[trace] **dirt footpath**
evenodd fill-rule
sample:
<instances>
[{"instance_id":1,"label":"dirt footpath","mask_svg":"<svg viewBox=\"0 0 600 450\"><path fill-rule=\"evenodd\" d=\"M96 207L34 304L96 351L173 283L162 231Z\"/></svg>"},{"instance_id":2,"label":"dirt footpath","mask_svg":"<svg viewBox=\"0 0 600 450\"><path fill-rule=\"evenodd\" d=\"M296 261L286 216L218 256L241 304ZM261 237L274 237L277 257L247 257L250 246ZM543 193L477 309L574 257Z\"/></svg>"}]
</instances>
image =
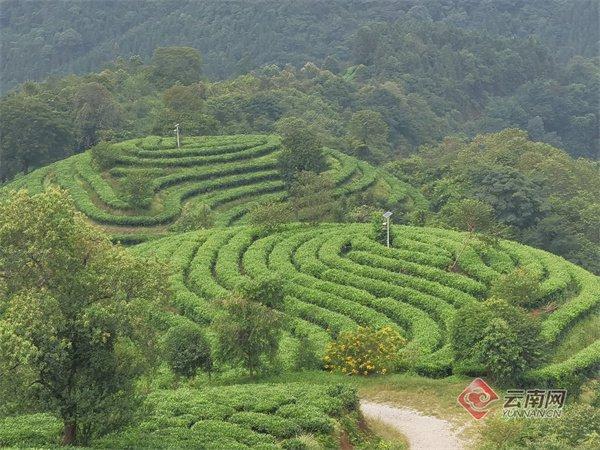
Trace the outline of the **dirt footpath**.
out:
<instances>
[{"instance_id":1,"label":"dirt footpath","mask_svg":"<svg viewBox=\"0 0 600 450\"><path fill-rule=\"evenodd\" d=\"M416 450L434 450L457 449L464 449L464 445L454 431L451 424L447 421L431 416L426 416L413 409L393 407L384 404L371 402L362 400L360 406L363 414L367 420L370 418L377 419L392 427L396 428L400 432L407 437L411 449Z\"/></svg>"}]
</instances>

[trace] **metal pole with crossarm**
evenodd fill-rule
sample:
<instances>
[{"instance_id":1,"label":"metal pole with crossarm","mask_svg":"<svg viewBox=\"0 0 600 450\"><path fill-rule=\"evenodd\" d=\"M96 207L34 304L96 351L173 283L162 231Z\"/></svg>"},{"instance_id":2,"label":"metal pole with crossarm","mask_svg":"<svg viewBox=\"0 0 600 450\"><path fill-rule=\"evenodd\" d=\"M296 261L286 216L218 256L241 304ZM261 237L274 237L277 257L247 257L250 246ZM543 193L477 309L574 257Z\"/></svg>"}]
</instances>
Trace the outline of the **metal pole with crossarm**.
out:
<instances>
[{"instance_id":1,"label":"metal pole with crossarm","mask_svg":"<svg viewBox=\"0 0 600 450\"><path fill-rule=\"evenodd\" d=\"M390 246L390 217L393 213L390 211L388 211L383 214L383 216L386 220L386 242L388 249Z\"/></svg>"}]
</instances>

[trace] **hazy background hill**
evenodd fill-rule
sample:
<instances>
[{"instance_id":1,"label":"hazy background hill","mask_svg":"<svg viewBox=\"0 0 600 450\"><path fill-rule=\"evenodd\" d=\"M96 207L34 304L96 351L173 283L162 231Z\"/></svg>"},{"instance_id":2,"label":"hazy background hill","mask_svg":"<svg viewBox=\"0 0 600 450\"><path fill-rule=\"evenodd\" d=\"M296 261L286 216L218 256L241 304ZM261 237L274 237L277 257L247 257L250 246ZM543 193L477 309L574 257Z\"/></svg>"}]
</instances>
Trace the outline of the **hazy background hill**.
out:
<instances>
[{"instance_id":1,"label":"hazy background hill","mask_svg":"<svg viewBox=\"0 0 600 450\"><path fill-rule=\"evenodd\" d=\"M344 62L352 62L353 54L351 37L361 25L371 22L392 22L399 19L411 18L426 22L483 30L485 34L514 38L535 37L552 50L552 56L563 62L575 55L596 56L599 37L597 0L491 0L474 1L442 0L380 0L376 1L338 0L320 2L309 0L287 1L185 1L149 0L107 1L7 0L0 3L0 23L2 27L2 90L26 80L37 80L51 74L82 73L97 69L118 56L139 55L147 59L158 46L185 45L197 48L204 56L207 75L212 78L230 77L267 64L287 64L302 65L307 61L322 62L329 56L334 56Z\"/></svg>"}]
</instances>

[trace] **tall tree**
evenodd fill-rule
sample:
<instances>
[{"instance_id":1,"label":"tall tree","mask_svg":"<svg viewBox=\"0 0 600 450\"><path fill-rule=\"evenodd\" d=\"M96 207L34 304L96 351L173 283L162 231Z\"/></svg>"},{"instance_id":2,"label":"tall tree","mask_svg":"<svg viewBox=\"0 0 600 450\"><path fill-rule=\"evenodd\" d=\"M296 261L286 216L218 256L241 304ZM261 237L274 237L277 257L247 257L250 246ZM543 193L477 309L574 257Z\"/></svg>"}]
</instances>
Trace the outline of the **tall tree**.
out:
<instances>
[{"instance_id":1,"label":"tall tree","mask_svg":"<svg viewBox=\"0 0 600 450\"><path fill-rule=\"evenodd\" d=\"M154 338L144 319L150 310L157 308L166 296L165 275L157 264L136 258L128 251L114 245L76 211L72 202L64 192L52 189L30 197L25 190L15 193L0 203L0 305L4 311L0 319L0 376L27 382L18 384L29 386L29 394L36 397L43 409L57 414L64 422L62 444L85 444L97 430L107 431L132 397L134 378L143 367Z\"/></svg>"},{"instance_id":2,"label":"tall tree","mask_svg":"<svg viewBox=\"0 0 600 450\"><path fill-rule=\"evenodd\" d=\"M293 119L286 122L281 131L283 136L282 143L283 149L278 159L279 169L284 180L289 187L293 181L297 174L303 171L308 171L319 173L327 169L327 163L322 150L322 143L317 133L302 120L298 119Z\"/></svg>"},{"instance_id":3,"label":"tall tree","mask_svg":"<svg viewBox=\"0 0 600 450\"><path fill-rule=\"evenodd\" d=\"M187 85L198 82L200 80L202 65L202 59L200 54L196 49L189 47L159 47L154 52L151 62L152 69L151 76L152 80L160 87L168 87L178 83Z\"/></svg>"},{"instance_id":4,"label":"tall tree","mask_svg":"<svg viewBox=\"0 0 600 450\"><path fill-rule=\"evenodd\" d=\"M4 181L9 179L19 172L27 172L34 168L55 160L65 157L71 154L75 146L75 138L73 129L64 113L54 110L44 102L36 97L25 95L12 95L0 102L0 167L0 181Z\"/></svg>"},{"instance_id":5,"label":"tall tree","mask_svg":"<svg viewBox=\"0 0 600 450\"><path fill-rule=\"evenodd\" d=\"M79 126L82 138L81 145L83 149L89 148L97 143L101 139L100 132L117 126L122 117L122 112L120 107L106 87L97 82L92 82L81 85L78 89L74 97L74 109L76 122Z\"/></svg>"}]
</instances>

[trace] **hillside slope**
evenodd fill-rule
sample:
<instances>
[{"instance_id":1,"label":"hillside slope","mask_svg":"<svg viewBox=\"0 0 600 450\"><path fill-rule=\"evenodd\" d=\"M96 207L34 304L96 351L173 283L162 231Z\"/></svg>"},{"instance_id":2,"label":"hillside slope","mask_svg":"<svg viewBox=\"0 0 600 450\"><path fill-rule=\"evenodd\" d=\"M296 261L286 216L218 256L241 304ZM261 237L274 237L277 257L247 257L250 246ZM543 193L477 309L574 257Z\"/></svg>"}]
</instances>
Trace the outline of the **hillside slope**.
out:
<instances>
[{"instance_id":1,"label":"hillside slope","mask_svg":"<svg viewBox=\"0 0 600 450\"><path fill-rule=\"evenodd\" d=\"M592 0L542 0L490 2L473 2L438 0L382 0L365 2L360 0L300 1L289 2L262 0L247 2L143 0L88 2L84 5L73 1L39 0L24 2L4 0L0 3L0 23L3 28L0 91L29 79L40 79L51 74L80 73L99 69L105 63L119 56L139 55L146 59L156 47L172 45L187 45L197 48L205 55L206 71L210 77L228 77L269 63L302 65L308 61L321 62L330 54L344 61L350 59L352 52L351 36L363 25L374 22L387 22L408 17L420 20L446 23L465 28L482 29L493 35L524 38L533 35L549 45L560 57L567 58L575 54L593 56L597 53L598 33L598 3Z\"/></svg>"},{"instance_id":2,"label":"hillside slope","mask_svg":"<svg viewBox=\"0 0 600 450\"><path fill-rule=\"evenodd\" d=\"M246 279L279 274L284 281L286 298L279 308L290 317L290 337L307 336L320 351L340 332L361 325L393 327L410 340L405 352L406 365L429 377L452 373L454 363L449 343L448 328L457 308L486 299L492 281L517 267L523 267L541 281L542 300L539 313L543 314L542 331L548 350L544 364L529 376L550 381L600 365L600 340L582 345L560 359L551 357L553 350L562 340L566 331L577 325L581 319L595 315L600 304L600 278L552 254L509 241L502 241L496 246L468 247L459 259L458 272L447 269L464 240L464 234L442 229L395 226L393 247L389 248L371 239L369 226L364 224L326 224L318 226L291 225L266 235L262 229L243 227L187 233L134 247L137 253L169 259L174 272L170 281L175 293L174 306L187 318L200 323L210 323L218 309L214 301L227 295ZM163 317L166 322L182 321L181 315Z\"/></svg>"},{"instance_id":3,"label":"hillside slope","mask_svg":"<svg viewBox=\"0 0 600 450\"><path fill-rule=\"evenodd\" d=\"M249 211L260 202L284 200L288 195L276 166L280 148L278 135L239 135L235 136L191 137L185 139L181 149L176 149L174 138L163 138L155 136L127 141L111 145L110 150L113 160L110 170L100 171L90 152L80 154L39 169L3 187L0 193L24 188L33 193L39 192L49 184L55 184L69 191L78 209L116 238L129 242L134 242L168 233L182 213L182 205L192 200L196 206L207 205L216 213L215 225L222 226L243 223ZM403 203L408 210L414 207L426 209L427 203L419 191L398 180L386 172L335 150L325 149L330 166L328 173L336 186L336 195L346 197L364 192L370 187L378 184L387 192L390 205ZM131 207L123 188L124 181L134 173L145 173L152 186L153 197L148 208Z\"/></svg>"}]
</instances>

